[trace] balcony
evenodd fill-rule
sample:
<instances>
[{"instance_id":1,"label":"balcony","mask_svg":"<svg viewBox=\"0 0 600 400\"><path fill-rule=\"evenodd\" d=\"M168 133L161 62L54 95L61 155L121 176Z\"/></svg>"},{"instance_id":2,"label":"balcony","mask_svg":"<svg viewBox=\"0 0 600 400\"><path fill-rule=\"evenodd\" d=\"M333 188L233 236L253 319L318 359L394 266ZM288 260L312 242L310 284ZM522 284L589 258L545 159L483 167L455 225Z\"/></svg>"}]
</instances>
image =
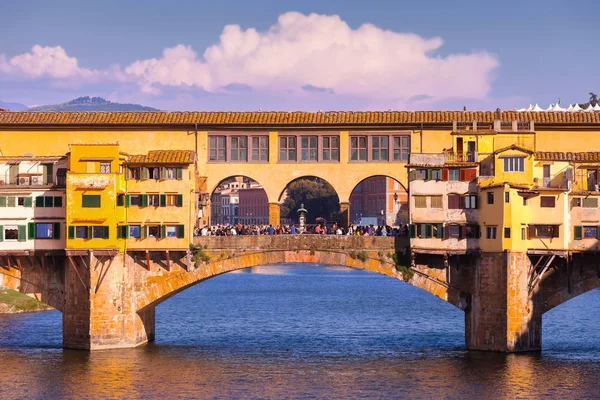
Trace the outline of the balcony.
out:
<instances>
[{"instance_id":1,"label":"balcony","mask_svg":"<svg viewBox=\"0 0 600 400\"><path fill-rule=\"evenodd\" d=\"M473 162L477 162L477 151L467 151L465 152L448 152L444 153L445 155L445 163L452 163Z\"/></svg>"}]
</instances>

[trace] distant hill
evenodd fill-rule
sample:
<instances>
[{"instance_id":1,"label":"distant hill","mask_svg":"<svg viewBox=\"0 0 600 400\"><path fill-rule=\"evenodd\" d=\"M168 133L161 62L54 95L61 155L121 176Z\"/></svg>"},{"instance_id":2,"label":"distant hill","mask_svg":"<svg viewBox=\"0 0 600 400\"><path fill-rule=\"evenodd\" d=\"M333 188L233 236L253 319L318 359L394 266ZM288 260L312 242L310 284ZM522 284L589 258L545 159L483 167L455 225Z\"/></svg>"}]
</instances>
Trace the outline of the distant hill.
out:
<instances>
[{"instance_id":1,"label":"distant hill","mask_svg":"<svg viewBox=\"0 0 600 400\"><path fill-rule=\"evenodd\" d=\"M114 103L100 97L92 97L86 96L77 98L66 103L51 105L38 106L27 109L27 111L42 111L46 112L51 111L160 111L157 109L137 104ZM2 107L0 102L0 108L8 108L6 107Z\"/></svg>"},{"instance_id":2,"label":"distant hill","mask_svg":"<svg viewBox=\"0 0 600 400\"><path fill-rule=\"evenodd\" d=\"M23 111L29 109L26 105L18 103L6 102L0 100L0 109L3 109L13 111Z\"/></svg>"}]
</instances>

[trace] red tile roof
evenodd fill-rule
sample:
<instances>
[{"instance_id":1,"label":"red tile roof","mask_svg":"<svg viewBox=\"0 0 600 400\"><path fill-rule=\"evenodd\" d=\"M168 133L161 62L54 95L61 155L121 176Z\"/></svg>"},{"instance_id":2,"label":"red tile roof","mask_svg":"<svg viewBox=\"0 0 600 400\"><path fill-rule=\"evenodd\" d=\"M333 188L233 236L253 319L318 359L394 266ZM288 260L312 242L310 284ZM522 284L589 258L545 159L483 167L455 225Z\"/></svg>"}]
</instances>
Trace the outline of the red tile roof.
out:
<instances>
[{"instance_id":1,"label":"red tile roof","mask_svg":"<svg viewBox=\"0 0 600 400\"><path fill-rule=\"evenodd\" d=\"M132 164L190 164L194 162L195 152L186 150L153 150L144 155L132 155L127 158L127 163Z\"/></svg>"},{"instance_id":2,"label":"red tile roof","mask_svg":"<svg viewBox=\"0 0 600 400\"><path fill-rule=\"evenodd\" d=\"M4 112L0 113L0 126L21 125L182 125L218 126L235 125L241 126L262 125L284 126L311 125L385 125L408 124L436 124L456 122L492 122L496 116L496 111L341 111L319 112L276 112L271 112ZM504 121L533 121L543 124L600 124L600 112L527 112L503 111L500 118Z\"/></svg>"},{"instance_id":3,"label":"red tile roof","mask_svg":"<svg viewBox=\"0 0 600 400\"><path fill-rule=\"evenodd\" d=\"M537 160L546 161L562 161L585 162L600 162L600 152L535 152L534 158Z\"/></svg>"},{"instance_id":4,"label":"red tile roof","mask_svg":"<svg viewBox=\"0 0 600 400\"><path fill-rule=\"evenodd\" d=\"M512 144L512 145L502 148L498 149L493 152L494 154L498 154L506 151L513 150L521 151L521 152L529 154L533 154L535 152L531 150L518 145Z\"/></svg>"}]
</instances>

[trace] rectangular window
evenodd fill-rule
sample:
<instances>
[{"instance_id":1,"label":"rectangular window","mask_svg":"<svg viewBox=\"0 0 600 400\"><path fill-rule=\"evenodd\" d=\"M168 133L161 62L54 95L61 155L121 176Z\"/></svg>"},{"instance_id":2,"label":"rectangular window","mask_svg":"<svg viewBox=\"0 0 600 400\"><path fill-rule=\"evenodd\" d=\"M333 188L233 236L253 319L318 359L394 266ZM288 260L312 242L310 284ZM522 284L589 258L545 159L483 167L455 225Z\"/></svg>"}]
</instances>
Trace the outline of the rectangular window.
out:
<instances>
[{"instance_id":1,"label":"rectangular window","mask_svg":"<svg viewBox=\"0 0 600 400\"><path fill-rule=\"evenodd\" d=\"M176 206L177 204L177 195L171 194L167 194L166 197L166 205L169 206Z\"/></svg>"},{"instance_id":2,"label":"rectangular window","mask_svg":"<svg viewBox=\"0 0 600 400\"><path fill-rule=\"evenodd\" d=\"M393 161L408 161L410 150L410 138L407 134L406 135L393 137Z\"/></svg>"},{"instance_id":3,"label":"rectangular window","mask_svg":"<svg viewBox=\"0 0 600 400\"><path fill-rule=\"evenodd\" d=\"M507 157L505 158L504 159L504 172L524 172L524 157Z\"/></svg>"},{"instance_id":4,"label":"rectangular window","mask_svg":"<svg viewBox=\"0 0 600 400\"><path fill-rule=\"evenodd\" d=\"M141 205L141 201L140 200L141 196L139 195L129 195L129 205L132 206L139 206Z\"/></svg>"},{"instance_id":5,"label":"rectangular window","mask_svg":"<svg viewBox=\"0 0 600 400\"><path fill-rule=\"evenodd\" d=\"M350 139L351 145L350 149L351 155L350 159L353 161L367 161L367 136L352 136Z\"/></svg>"},{"instance_id":6,"label":"rectangular window","mask_svg":"<svg viewBox=\"0 0 600 400\"><path fill-rule=\"evenodd\" d=\"M181 173L177 171L181 169L182 168L168 167L163 167L162 170L162 179L165 180L180 179Z\"/></svg>"},{"instance_id":7,"label":"rectangular window","mask_svg":"<svg viewBox=\"0 0 600 400\"><path fill-rule=\"evenodd\" d=\"M230 154L230 161L235 161L246 162L248 153L248 140L247 136L232 136L230 140L231 145L230 146L231 149Z\"/></svg>"},{"instance_id":8,"label":"rectangular window","mask_svg":"<svg viewBox=\"0 0 600 400\"><path fill-rule=\"evenodd\" d=\"M4 240L18 240L19 238L19 226L4 226Z\"/></svg>"},{"instance_id":9,"label":"rectangular window","mask_svg":"<svg viewBox=\"0 0 600 400\"><path fill-rule=\"evenodd\" d=\"M413 195L414 199L415 208L427 208L426 196L414 196Z\"/></svg>"},{"instance_id":10,"label":"rectangular window","mask_svg":"<svg viewBox=\"0 0 600 400\"><path fill-rule=\"evenodd\" d=\"M505 203L509 203L510 201L510 192L505 192L504 195L504 199Z\"/></svg>"},{"instance_id":11,"label":"rectangular window","mask_svg":"<svg viewBox=\"0 0 600 400\"><path fill-rule=\"evenodd\" d=\"M226 161L226 136L209 136L209 161Z\"/></svg>"},{"instance_id":12,"label":"rectangular window","mask_svg":"<svg viewBox=\"0 0 600 400\"><path fill-rule=\"evenodd\" d=\"M459 209L461 208L460 199L461 201L461 196L457 194L448 194L448 209Z\"/></svg>"},{"instance_id":13,"label":"rectangular window","mask_svg":"<svg viewBox=\"0 0 600 400\"><path fill-rule=\"evenodd\" d=\"M540 196L540 205L541 207L554 208L555 206L555 197L553 196Z\"/></svg>"},{"instance_id":14,"label":"rectangular window","mask_svg":"<svg viewBox=\"0 0 600 400\"><path fill-rule=\"evenodd\" d=\"M598 236L598 227L596 226L584 226L583 229L583 237L586 238L597 238Z\"/></svg>"},{"instance_id":15,"label":"rectangular window","mask_svg":"<svg viewBox=\"0 0 600 400\"><path fill-rule=\"evenodd\" d=\"M82 195L82 207L87 208L100 208L101 206L101 196L99 195Z\"/></svg>"},{"instance_id":16,"label":"rectangular window","mask_svg":"<svg viewBox=\"0 0 600 400\"><path fill-rule=\"evenodd\" d=\"M151 179L159 180L160 178L160 168L158 167L148 167L148 178Z\"/></svg>"},{"instance_id":17,"label":"rectangular window","mask_svg":"<svg viewBox=\"0 0 600 400\"><path fill-rule=\"evenodd\" d=\"M419 180L427 180L427 170L425 169L417 169L416 172L416 179Z\"/></svg>"},{"instance_id":18,"label":"rectangular window","mask_svg":"<svg viewBox=\"0 0 600 400\"><path fill-rule=\"evenodd\" d=\"M52 223L36 223L35 226L35 238L38 239L53 239L54 237L54 224Z\"/></svg>"},{"instance_id":19,"label":"rectangular window","mask_svg":"<svg viewBox=\"0 0 600 400\"><path fill-rule=\"evenodd\" d=\"M487 195L487 204L494 204L494 193L492 192L488 192Z\"/></svg>"},{"instance_id":20,"label":"rectangular window","mask_svg":"<svg viewBox=\"0 0 600 400\"><path fill-rule=\"evenodd\" d=\"M443 208L442 197L443 196L432 196L430 197L431 203L431 208L434 208L439 209Z\"/></svg>"},{"instance_id":21,"label":"rectangular window","mask_svg":"<svg viewBox=\"0 0 600 400\"><path fill-rule=\"evenodd\" d=\"M53 175L54 165L52 164L42 164L43 170L43 175L44 183L45 185L49 185L53 184Z\"/></svg>"},{"instance_id":22,"label":"rectangular window","mask_svg":"<svg viewBox=\"0 0 600 400\"><path fill-rule=\"evenodd\" d=\"M138 240L141 236L141 225L129 225L129 237L134 238L138 238Z\"/></svg>"},{"instance_id":23,"label":"rectangular window","mask_svg":"<svg viewBox=\"0 0 600 400\"><path fill-rule=\"evenodd\" d=\"M328 136L322 138L322 161L339 161L339 136Z\"/></svg>"},{"instance_id":24,"label":"rectangular window","mask_svg":"<svg viewBox=\"0 0 600 400\"><path fill-rule=\"evenodd\" d=\"M448 225L448 237L451 238L457 239L461 239L461 226L459 225Z\"/></svg>"},{"instance_id":25,"label":"rectangular window","mask_svg":"<svg viewBox=\"0 0 600 400\"><path fill-rule=\"evenodd\" d=\"M166 230L166 237L177 237L177 225L167 225Z\"/></svg>"},{"instance_id":26,"label":"rectangular window","mask_svg":"<svg viewBox=\"0 0 600 400\"><path fill-rule=\"evenodd\" d=\"M133 167L135 168L128 168L128 179L132 179L139 180L141 179L141 168L137 167Z\"/></svg>"},{"instance_id":27,"label":"rectangular window","mask_svg":"<svg viewBox=\"0 0 600 400\"><path fill-rule=\"evenodd\" d=\"M151 238L158 238L162 237L160 235L160 225L150 225L148 226L147 227L148 233L148 237Z\"/></svg>"},{"instance_id":28,"label":"rectangular window","mask_svg":"<svg viewBox=\"0 0 600 400\"><path fill-rule=\"evenodd\" d=\"M107 227L101 226L92 226L92 238L104 239L105 237L105 228Z\"/></svg>"},{"instance_id":29,"label":"rectangular window","mask_svg":"<svg viewBox=\"0 0 600 400\"><path fill-rule=\"evenodd\" d=\"M559 226L557 225L536 225L534 226L535 232L535 236L539 238L552 238L559 237Z\"/></svg>"},{"instance_id":30,"label":"rectangular window","mask_svg":"<svg viewBox=\"0 0 600 400\"><path fill-rule=\"evenodd\" d=\"M431 172L431 179L434 180L441 180L442 178L442 170L440 169L432 169Z\"/></svg>"},{"instance_id":31,"label":"rectangular window","mask_svg":"<svg viewBox=\"0 0 600 400\"><path fill-rule=\"evenodd\" d=\"M585 208L598 208L598 198L596 197L586 197L588 198L583 198L582 202L579 203Z\"/></svg>"},{"instance_id":32,"label":"rectangular window","mask_svg":"<svg viewBox=\"0 0 600 400\"><path fill-rule=\"evenodd\" d=\"M301 144L301 161L317 161L317 136L303 136L300 138Z\"/></svg>"},{"instance_id":33,"label":"rectangular window","mask_svg":"<svg viewBox=\"0 0 600 400\"><path fill-rule=\"evenodd\" d=\"M371 136L371 156L372 154L371 161L389 161L389 136Z\"/></svg>"},{"instance_id":34,"label":"rectangular window","mask_svg":"<svg viewBox=\"0 0 600 400\"><path fill-rule=\"evenodd\" d=\"M296 161L296 136L279 136L279 161Z\"/></svg>"},{"instance_id":35,"label":"rectangular window","mask_svg":"<svg viewBox=\"0 0 600 400\"><path fill-rule=\"evenodd\" d=\"M86 226L76 226L75 229L75 237L79 239L87 239L88 237L88 227Z\"/></svg>"},{"instance_id":36,"label":"rectangular window","mask_svg":"<svg viewBox=\"0 0 600 400\"><path fill-rule=\"evenodd\" d=\"M504 228L504 238L505 238L509 239L511 235L511 228Z\"/></svg>"},{"instance_id":37,"label":"rectangular window","mask_svg":"<svg viewBox=\"0 0 600 400\"><path fill-rule=\"evenodd\" d=\"M104 174L108 174L111 173L111 163L109 162L101 162L100 165L100 173Z\"/></svg>"},{"instance_id":38,"label":"rectangular window","mask_svg":"<svg viewBox=\"0 0 600 400\"><path fill-rule=\"evenodd\" d=\"M486 226L486 238L489 239L496 239L497 229L497 227L488 226L487 228Z\"/></svg>"},{"instance_id":39,"label":"rectangular window","mask_svg":"<svg viewBox=\"0 0 600 400\"><path fill-rule=\"evenodd\" d=\"M149 194L148 197L148 206L152 206L157 207L160 205L159 202L159 195L157 194Z\"/></svg>"},{"instance_id":40,"label":"rectangular window","mask_svg":"<svg viewBox=\"0 0 600 400\"><path fill-rule=\"evenodd\" d=\"M479 229L479 225L474 224L470 224L465 226L465 237L468 238L479 238L480 234Z\"/></svg>"},{"instance_id":41,"label":"rectangular window","mask_svg":"<svg viewBox=\"0 0 600 400\"><path fill-rule=\"evenodd\" d=\"M451 181L460 181L460 169L456 168L452 168L448 170L448 180Z\"/></svg>"},{"instance_id":42,"label":"rectangular window","mask_svg":"<svg viewBox=\"0 0 600 400\"><path fill-rule=\"evenodd\" d=\"M268 161L268 136L260 136L258 137L252 137L252 161Z\"/></svg>"},{"instance_id":43,"label":"rectangular window","mask_svg":"<svg viewBox=\"0 0 600 400\"><path fill-rule=\"evenodd\" d=\"M476 209L478 208L477 203L478 196L473 194L469 194L464 196L464 208L467 209Z\"/></svg>"}]
</instances>

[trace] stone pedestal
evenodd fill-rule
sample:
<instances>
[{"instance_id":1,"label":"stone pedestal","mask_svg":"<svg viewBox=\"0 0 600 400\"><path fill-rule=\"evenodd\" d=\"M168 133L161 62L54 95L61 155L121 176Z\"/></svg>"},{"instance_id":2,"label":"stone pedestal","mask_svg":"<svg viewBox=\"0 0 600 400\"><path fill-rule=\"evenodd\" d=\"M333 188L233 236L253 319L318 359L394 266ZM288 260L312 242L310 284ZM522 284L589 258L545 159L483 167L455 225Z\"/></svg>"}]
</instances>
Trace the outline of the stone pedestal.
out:
<instances>
[{"instance_id":1,"label":"stone pedestal","mask_svg":"<svg viewBox=\"0 0 600 400\"><path fill-rule=\"evenodd\" d=\"M500 253L482 253L477 263L471 307L465 314L465 336L468 349L473 350L478 350L508 352L531 351L541 350L541 330L542 310L529 293L528 286L528 274L530 262L526 254L522 253L498 252Z\"/></svg>"},{"instance_id":2,"label":"stone pedestal","mask_svg":"<svg viewBox=\"0 0 600 400\"><path fill-rule=\"evenodd\" d=\"M275 227L279 225L280 225L280 204L278 203L270 203L268 204L269 208L269 224L274 226Z\"/></svg>"}]
</instances>

